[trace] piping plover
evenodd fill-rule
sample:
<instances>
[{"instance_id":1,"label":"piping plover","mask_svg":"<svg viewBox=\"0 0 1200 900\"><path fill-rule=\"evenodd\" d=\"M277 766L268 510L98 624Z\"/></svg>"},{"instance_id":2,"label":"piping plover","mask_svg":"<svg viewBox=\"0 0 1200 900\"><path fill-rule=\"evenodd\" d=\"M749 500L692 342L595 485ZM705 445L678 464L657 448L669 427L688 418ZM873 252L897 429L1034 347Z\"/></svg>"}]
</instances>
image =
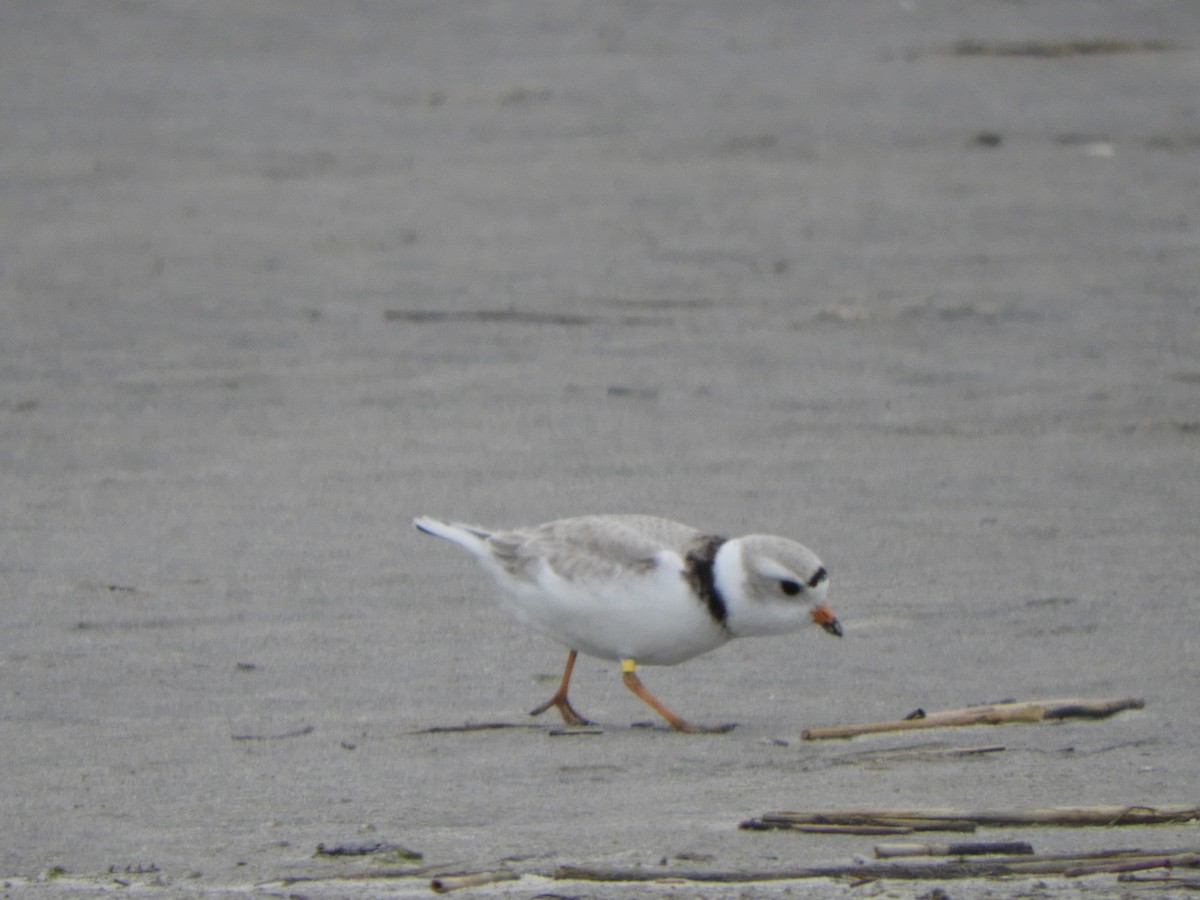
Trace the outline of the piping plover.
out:
<instances>
[{"instance_id":1,"label":"piping plover","mask_svg":"<svg viewBox=\"0 0 1200 900\"><path fill-rule=\"evenodd\" d=\"M558 520L533 527L496 531L424 517L413 520L417 530L454 542L475 557L498 584L509 607L520 621L569 647L569 652L558 692L530 713L535 716L554 706L568 725L590 724L568 701L568 688L577 653L620 662L625 685L681 732L726 731L733 726L706 728L690 724L667 708L643 686L636 673L637 664L673 665L716 648L734 637L781 634L813 621L835 637L843 634L838 620L824 602L829 576L817 556L799 543L777 536L751 535L729 539L662 518L642 515L596 515Z\"/></svg>"}]
</instances>

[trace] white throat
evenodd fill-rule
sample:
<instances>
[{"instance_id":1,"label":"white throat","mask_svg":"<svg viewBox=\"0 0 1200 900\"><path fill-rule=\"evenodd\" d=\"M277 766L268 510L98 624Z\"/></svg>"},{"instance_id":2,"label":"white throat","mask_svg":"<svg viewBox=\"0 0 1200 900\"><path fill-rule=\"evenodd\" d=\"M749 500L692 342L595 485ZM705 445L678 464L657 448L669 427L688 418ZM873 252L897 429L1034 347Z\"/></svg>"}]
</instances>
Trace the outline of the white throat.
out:
<instances>
[{"instance_id":1,"label":"white throat","mask_svg":"<svg viewBox=\"0 0 1200 900\"><path fill-rule=\"evenodd\" d=\"M742 545L740 538L732 538L721 545L713 561L713 585L724 601L726 612L725 628L734 636L742 636L759 632L745 630L745 612L748 602L746 586L746 572L744 564Z\"/></svg>"}]
</instances>

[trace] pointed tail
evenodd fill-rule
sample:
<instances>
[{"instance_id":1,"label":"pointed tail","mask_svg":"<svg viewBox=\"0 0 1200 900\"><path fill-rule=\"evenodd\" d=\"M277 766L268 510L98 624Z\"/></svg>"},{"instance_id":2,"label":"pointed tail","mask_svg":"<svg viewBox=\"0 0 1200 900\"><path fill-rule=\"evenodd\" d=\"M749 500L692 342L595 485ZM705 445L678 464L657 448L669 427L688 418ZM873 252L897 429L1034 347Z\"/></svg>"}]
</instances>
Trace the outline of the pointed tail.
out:
<instances>
[{"instance_id":1,"label":"pointed tail","mask_svg":"<svg viewBox=\"0 0 1200 900\"><path fill-rule=\"evenodd\" d=\"M486 552L485 542L492 534L484 529L459 523L451 523L426 516L421 516L413 519L413 525L421 532L445 539L462 547L475 555L482 555Z\"/></svg>"}]
</instances>

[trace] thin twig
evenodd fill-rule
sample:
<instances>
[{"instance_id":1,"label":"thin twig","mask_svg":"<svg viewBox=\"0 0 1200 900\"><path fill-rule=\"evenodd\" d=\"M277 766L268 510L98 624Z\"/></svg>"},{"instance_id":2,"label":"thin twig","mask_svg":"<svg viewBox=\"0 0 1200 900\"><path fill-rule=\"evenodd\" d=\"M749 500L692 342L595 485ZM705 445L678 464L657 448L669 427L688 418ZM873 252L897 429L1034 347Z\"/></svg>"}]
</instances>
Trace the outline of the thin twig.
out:
<instances>
[{"instance_id":1,"label":"thin twig","mask_svg":"<svg viewBox=\"0 0 1200 900\"><path fill-rule=\"evenodd\" d=\"M1071 826L1113 826L1182 823L1200 818L1200 807L1184 805L1142 806L1104 806L1025 808L975 811L941 808L923 809L881 809L792 811L770 812L742 823L740 827L750 830L777 828L789 829L799 825L817 824L822 825L837 824L923 827L927 830L963 830L964 824L970 828L977 825L994 827L1048 825Z\"/></svg>"},{"instance_id":2,"label":"thin twig","mask_svg":"<svg viewBox=\"0 0 1200 900\"><path fill-rule=\"evenodd\" d=\"M447 893L452 891L470 887L476 887L503 881L519 880L520 875L510 870L498 870L478 873L440 876L431 880L430 887L435 893Z\"/></svg>"},{"instance_id":3,"label":"thin twig","mask_svg":"<svg viewBox=\"0 0 1200 900\"><path fill-rule=\"evenodd\" d=\"M1200 867L1200 853L1192 852L1150 858L1148 859L1123 861L1105 865L1082 866L1066 870L1064 874L1069 877L1106 873L1123 873L1156 868L1191 867Z\"/></svg>"},{"instance_id":4,"label":"thin twig","mask_svg":"<svg viewBox=\"0 0 1200 900\"><path fill-rule=\"evenodd\" d=\"M1033 855L1033 846L1026 842L1016 841L1000 841L995 842L929 843L896 843L875 845L875 854L877 858L911 857L916 856L963 856L986 855Z\"/></svg>"},{"instance_id":5,"label":"thin twig","mask_svg":"<svg viewBox=\"0 0 1200 900\"><path fill-rule=\"evenodd\" d=\"M1108 870L1095 867L1101 857L1094 855L1059 856L1015 856L986 861L970 859L931 863L886 863L789 869L731 871L627 869L577 866L561 866L552 875L557 880L609 882L677 882L740 883L828 878L852 878L858 880L942 880L1040 874L1086 874ZM1109 856L1109 866L1142 863L1137 869L1177 866L1200 866L1200 852L1186 851L1165 855L1160 851L1116 851ZM1113 872L1134 870L1132 865L1126 869L1111 868ZM1088 861L1094 865L1085 870Z\"/></svg>"},{"instance_id":6,"label":"thin twig","mask_svg":"<svg viewBox=\"0 0 1200 900\"><path fill-rule=\"evenodd\" d=\"M927 713L920 710L900 720L869 723L856 723L818 727L805 730L802 735L805 740L842 739L873 733L941 727L1013 723L1028 723L1072 717L1103 718L1124 710L1144 708L1144 699L1130 697L1095 699L1068 699L1010 702Z\"/></svg>"}]
</instances>

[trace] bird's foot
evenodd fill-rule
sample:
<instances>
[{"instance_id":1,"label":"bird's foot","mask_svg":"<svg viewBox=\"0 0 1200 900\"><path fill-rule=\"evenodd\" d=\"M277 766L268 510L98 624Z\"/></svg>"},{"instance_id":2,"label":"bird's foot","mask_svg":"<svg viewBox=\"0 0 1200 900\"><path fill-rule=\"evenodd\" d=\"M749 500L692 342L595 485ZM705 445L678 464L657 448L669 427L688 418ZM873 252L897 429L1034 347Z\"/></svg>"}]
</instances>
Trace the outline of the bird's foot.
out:
<instances>
[{"instance_id":1,"label":"bird's foot","mask_svg":"<svg viewBox=\"0 0 1200 900\"><path fill-rule=\"evenodd\" d=\"M552 707L557 708L563 720L567 725L578 726L585 726L595 724L576 711L571 705L566 695L556 694L548 700L529 712L530 716L537 716L545 712Z\"/></svg>"}]
</instances>

